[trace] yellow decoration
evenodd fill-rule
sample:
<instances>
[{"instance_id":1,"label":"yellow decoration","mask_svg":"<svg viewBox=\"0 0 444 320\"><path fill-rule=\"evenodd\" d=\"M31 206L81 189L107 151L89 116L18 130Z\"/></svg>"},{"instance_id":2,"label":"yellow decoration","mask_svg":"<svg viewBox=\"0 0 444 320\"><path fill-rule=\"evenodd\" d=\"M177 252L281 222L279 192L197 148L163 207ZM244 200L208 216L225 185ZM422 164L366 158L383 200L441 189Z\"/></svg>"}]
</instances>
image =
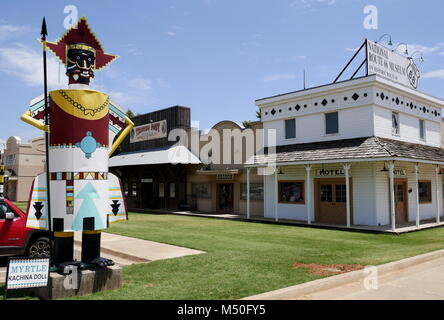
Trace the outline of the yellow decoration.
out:
<instances>
[{"instance_id":1,"label":"yellow decoration","mask_svg":"<svg viewBox=\"0 0 444 320\"><path fill-rule=\"evenodd\" d=\"M78 118L89 120L98 120L108 115L109 109L109 96L100 92L92 90L81 90L69 89L67 90L62 90L52 91L49 93L52 100L65 112Z\"/></svg>"}]
</instances>

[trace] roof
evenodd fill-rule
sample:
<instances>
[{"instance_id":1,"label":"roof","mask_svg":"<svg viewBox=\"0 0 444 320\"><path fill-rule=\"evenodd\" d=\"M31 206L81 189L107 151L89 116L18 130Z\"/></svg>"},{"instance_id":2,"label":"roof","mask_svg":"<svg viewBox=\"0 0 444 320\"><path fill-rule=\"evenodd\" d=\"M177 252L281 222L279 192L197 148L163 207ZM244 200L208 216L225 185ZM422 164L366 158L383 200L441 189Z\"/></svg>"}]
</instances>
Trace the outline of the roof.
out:
<instances>
[{"instance_id":1,"label":"roof","mask_svg":"<svg viewBox=\"0 0 444 320\"><path fill-rule=\"evenodd\" d=\"M433 147L424 145L405 142L384 138L371 136L373 137L368 137L308 143L279 146L276 147L276 163L307 162L334 160L359 160L387 158L405 158L415 160L424 160L434 162L444 162L444 149L437 147ZM251 157L244 165L255 166L265 165L268 163L274 163L274 154L267 155L267 148L264 148L264 154Z\"/></svg>"},{"instance_id":2,"label":"roof","mask_svg":"<svg viewBox=\"0 0 444 320\"><path fill-rule=\"evenodd\" d=\"M165 164L199 164L202 162L189 150L183 146L173 146L169 148L158 149L147 151L135 152L127 153L123 153L113 157L109 161L109 167L140 165Z\"/></svg>"}]
</instances>

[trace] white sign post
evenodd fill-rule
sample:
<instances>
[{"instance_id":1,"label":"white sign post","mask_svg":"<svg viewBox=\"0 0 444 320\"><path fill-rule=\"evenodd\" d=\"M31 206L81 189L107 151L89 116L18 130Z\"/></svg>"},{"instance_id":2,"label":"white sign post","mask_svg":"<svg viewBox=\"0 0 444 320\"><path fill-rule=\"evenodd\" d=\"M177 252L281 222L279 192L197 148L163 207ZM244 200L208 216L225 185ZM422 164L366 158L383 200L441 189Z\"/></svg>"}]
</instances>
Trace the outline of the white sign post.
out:
<instances>
[{"instance_id":1,"label":"white sign post","mask_svg":"<svg viewBox=\"0 0 444 320\"><path fill-rule=\"evenodd\" d=\"M30 288L46 287L48 283L50 268L50 258L37 258L16 257L8 259L8 263L6 277L6 283L4 295L5 301L7 296L7 290Z\"/></svg>"},{"instance_id":2,"label":"white sign post","mask_svg":"<svg viewBox=\"0 0 444 320\"><path fill-rule=\"evenodd\" d=\"M407 58L372 41L367 40L367 56L368 74L376 74L408 87L416 89L418 85L418 81L420 77L420 73L412 58Z\"/></svg>"}]
</instances>

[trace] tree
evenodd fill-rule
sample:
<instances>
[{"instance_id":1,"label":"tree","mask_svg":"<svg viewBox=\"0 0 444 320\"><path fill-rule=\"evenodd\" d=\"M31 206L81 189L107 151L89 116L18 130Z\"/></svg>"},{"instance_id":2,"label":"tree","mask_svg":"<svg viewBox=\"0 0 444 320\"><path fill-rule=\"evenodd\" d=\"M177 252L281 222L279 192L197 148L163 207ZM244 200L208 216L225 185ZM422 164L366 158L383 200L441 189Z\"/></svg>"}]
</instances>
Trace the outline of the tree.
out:
<instances>
[{"instance_id":1,"label":"tree","mask_svg":"<svg viewBox=\"0 0 444 320\"><path fill-rule=\"evenodd\" d=\"M138 114L133 113L132 110L128 109L128 112L127 110L126 115L130 118L132 118L138 115Z\"/></svg>"},{"instance_id":2,"label":"tree","mask_svg":"<svg viewBox=\"0 0 444 320\"><path fill-rule=\"evenodd\" d=\"M242 120L242 124L244 128L251 128L252 126L252 122L248 120L244 120L243 122Z\"/></svg>"}]
</instances>

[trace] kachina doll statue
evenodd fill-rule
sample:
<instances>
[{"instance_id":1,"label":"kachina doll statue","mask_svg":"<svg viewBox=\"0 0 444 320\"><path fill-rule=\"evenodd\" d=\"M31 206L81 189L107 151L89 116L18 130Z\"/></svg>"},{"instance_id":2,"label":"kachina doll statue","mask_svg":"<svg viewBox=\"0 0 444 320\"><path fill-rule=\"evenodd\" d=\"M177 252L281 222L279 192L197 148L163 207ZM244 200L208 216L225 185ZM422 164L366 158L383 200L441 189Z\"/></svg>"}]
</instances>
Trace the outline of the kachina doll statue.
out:
<instances>
[{"instance_id":1,"label":"kachina doll statue","mask_svg":"<svg viewBox=\"0 0 444 320\"><path fill-rule=\"evenodd\" d=\"M110 260L100 257L101 230L108 228L109 224L127 219L127 213L120 181L116 176L108 172L108 159L135 125L132 122L117 104L113 103L105 93L89 89L89 85L95 71L104 68L118 57L106 53L83 17L55 43L46 42L46 24L42 27L44 54L47 47L66 67L66 74L69 79L68 89L50 91L46 99L49 108L45 109L45 95L33 100L28 111L22 115L22 120L42 130L49 137L47 141L48 159L47 173L42 173L35 178L29 197L27 226L31 228L44 229L53 231L53 264L60 268L70 264L78 264L73 258L74 232L82 230L82 241L81 266L97 266L104 267L115 264Z\"/></svg>"}]
</instances>

